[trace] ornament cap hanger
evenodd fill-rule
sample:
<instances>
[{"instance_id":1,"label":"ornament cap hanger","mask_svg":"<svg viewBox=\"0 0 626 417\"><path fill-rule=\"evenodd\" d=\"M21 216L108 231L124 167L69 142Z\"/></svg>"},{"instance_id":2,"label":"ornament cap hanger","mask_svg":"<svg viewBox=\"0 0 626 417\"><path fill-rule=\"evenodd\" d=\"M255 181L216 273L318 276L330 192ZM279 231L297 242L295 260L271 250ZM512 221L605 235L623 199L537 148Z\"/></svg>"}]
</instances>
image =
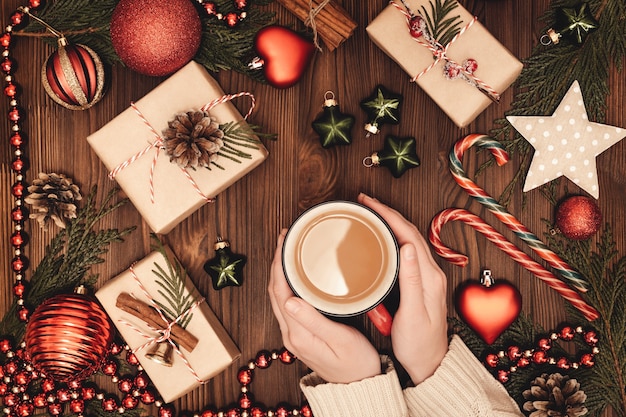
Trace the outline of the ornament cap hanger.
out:
<instances>
[{"instance_id":1,"label":"ornament cap hanger","mask_svg":"<svg viewBox=\"0 0 626 417\"><path fill-rule=\"evenodd\" d=\"M337 102L335 98L335 95L333 91L327 90L324 96L324 103L323 107L328 107L337 106Z\"/></svg>"}]
</instances>

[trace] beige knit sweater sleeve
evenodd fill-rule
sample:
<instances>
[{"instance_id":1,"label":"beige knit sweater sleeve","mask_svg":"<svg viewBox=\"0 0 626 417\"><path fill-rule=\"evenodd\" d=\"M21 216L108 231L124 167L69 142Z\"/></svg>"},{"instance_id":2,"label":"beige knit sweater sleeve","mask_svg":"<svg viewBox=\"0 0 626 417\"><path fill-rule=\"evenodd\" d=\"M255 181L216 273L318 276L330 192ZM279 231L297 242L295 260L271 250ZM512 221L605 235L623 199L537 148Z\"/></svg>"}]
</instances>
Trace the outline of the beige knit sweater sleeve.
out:
<instances>
[{"instance_id":1,"label":"beige knit sweater sleeve","mask_svg":"<svg viewBox=\"0 0 626 417\"><path fill-rule=\"evenodd\" d=\"M453 336L448 352L435 374L417 386L402 391L397 375L390 358L381 355L383 374L348 384L339 384L327 383L314 373L305 376L301 381L301 387L316 417L378 417L382 416L391 417L518 417L522 416L516 404L500 383L496 381L458 337Z\"/></svg>"}]
</instances>

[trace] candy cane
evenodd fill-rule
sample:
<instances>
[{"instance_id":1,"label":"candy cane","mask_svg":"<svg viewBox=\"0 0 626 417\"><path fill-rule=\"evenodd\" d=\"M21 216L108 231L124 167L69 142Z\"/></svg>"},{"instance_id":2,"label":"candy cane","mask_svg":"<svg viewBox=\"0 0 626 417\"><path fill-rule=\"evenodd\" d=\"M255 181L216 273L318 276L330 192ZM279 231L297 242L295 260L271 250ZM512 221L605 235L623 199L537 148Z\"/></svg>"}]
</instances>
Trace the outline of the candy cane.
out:
<instances>
[{"instance_id":1,"label":"candy cane","mask_svg":"<svg viewBox=\"0 0 626 417\"><path fill-rule=\"evenodd\" d=\"M469 225L482 234L511 257L515 261L524 267L556 291L582 313L587 320L592 321L599 317L599 313L582 299L580 295L557 277L523 252L482 219L476 215L464 209L446 209L435 216L431 224L428 237L437 254L458 266L466 266L468 262L468 257L444 245L440 237L441 227L449 221L459 220Z\"/></svg>"},{"instance_id":2,"label":"candy cane","mask_svg":"<svg viewBox=\"0 0 626 417\"><path fill-rule=\"evenodd\" d=\"M504 165L508 160L508 155L501 143L483 134L470 134L456 143L449 156L450 162L450 170L455 180L468 194L490 210L499 220L529 245L531 249L558 271L559 275L572 286L582 292L586 292L588 288L587 282L581 274L574 270L560 257L550 249L534 234L521 223L493 198L489 195L466 175L461 160L464 152L474 145L487 149L491 152L499 166Z\"/></svg>"}]
</instances>

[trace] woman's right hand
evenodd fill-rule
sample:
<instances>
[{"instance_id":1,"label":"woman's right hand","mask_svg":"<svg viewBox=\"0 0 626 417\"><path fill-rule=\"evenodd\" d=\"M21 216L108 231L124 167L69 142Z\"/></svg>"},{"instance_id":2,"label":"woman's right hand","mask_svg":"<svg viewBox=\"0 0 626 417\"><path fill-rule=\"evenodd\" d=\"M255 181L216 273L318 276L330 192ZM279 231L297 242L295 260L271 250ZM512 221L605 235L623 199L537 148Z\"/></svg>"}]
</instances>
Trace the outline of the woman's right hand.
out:
<instances>
[{"instance_id":1,"label":"woman's right hand","mask_svg":"<svg viewBox=\"0 0 626 417\"><path fill-rule=\"evenodd\" d=\"M393 349L396 358L408 373L414 384L418 384L433 374L440 364L448 349L446 296L447 280L446 276L433 259L426 241L415 226L398 212L375 199L360 193L358 201L374 210L387 222L394 233L400 246L400 267L399 276L400 298L399 307L393 319L391 336Z\"/></svg>"}]
</instances>

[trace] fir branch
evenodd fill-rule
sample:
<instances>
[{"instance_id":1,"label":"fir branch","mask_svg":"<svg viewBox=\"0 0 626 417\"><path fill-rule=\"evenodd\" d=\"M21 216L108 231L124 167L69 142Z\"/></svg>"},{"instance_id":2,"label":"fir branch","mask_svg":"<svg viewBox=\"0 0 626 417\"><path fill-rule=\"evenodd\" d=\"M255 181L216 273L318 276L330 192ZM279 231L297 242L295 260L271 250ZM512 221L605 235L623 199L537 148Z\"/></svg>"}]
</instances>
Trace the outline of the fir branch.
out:
<instances>
[{"instance_id":1,"label":"fir branch","mask_svg":"<svg viewBox=\"0 0 626 417\"><path fill-rule=\"evenodd\" d=\"M44 256L33 273L24 298L30 307L34 308L53 295L71 291L79 284L87 284L95 282L97 275L88 273L93 265L104 262L101 256L108 252L108 246L114 242L121 242L125 236L134 230L134 226L119 231L119 229L93 230L99 221L116 210L129 200L122 199L114 203L113 199L117 193L118 189L112 189L104 198L101 207L97 207L95 199L96 187L94 186L83 206L77 212L77 217L69 221L65 229L61 229L46 247ZM14 303L4 317L0 323L1 334L10 334L17 340L21 340L26 325L19 321L16 313L18 306Z\"/></svg>"},{"instance_id":2,"label":"fir branch","mask_svg":"<svg viewBox=\"0 0 626 417\"><path fill-rule=\"evenodd\" d=\"M524 60L524 67L515 84L516 96L507 115L530 116L552 114L573 81L578 80L581 86L589 119L600 123L604 121L606 108L606 98L610 92L608 84L609 70L613 64L619 71L626 53L626 3L622 0L587 0L589 7L599 23L598 29L589 35L580 47L562 42L557 45L537 45L528 59ZM491 130L490 135L504 144L509 154L519 153L523 155L518 173L505 189L500 198L502 204L507 205L517 184L524 181L531 161L527 155L531 153L532 147L510 124L505 118L494 120L495 127ZM576 0L555 0L540 19L548 23L543 30L543 34L553 25L557 8L570 7L580 2ZM487 161L484 166L492 166L494 161Z\"/></svg>"},{"instance_id":3,"label":"fir branch","mask_svg":"<svg viewBox=\"0 0 626 417\"><path fill-rule=\"evenodd\" d=\"M197 291L187 292L186 287L187 275L180 262L176 259L171 260L164 246L155 234L151 234L153 242L151 249L160 253L166 262L167 272L159 264L154 263L156 270L151 270L157 277L155 283L161 288L158 292L168 305L157 300L154 300L160 308L169 316L168 319L173 320L180 316L192 307L200 297ZM178 322L181 327L185 328L192 318L193 314L187 314L184 319Z\"/></svg>"},{"instance_id":4,"label":"fir branch","mask_svg":"<svg viewBox=\"0 0 626 417\"><path fill-rule=\"evenodd\" d=\"M592 375L589 381L602 396L604 407L610 405L620 417L626 417L626 314L626 255L619 258L610 225L607 223L593 251L591 240L571 242L557 236L548 235L548 245L587 278L590 288L586 295L587 301L599 311L601 317L592 323L599 335L600 345L600 354L596 355L596 365L591 369ZM568 313L579 321L585 320L578 311L568 307Z\"/></svg>"},{"instance_id":5,"label":"fir branch","mask_svg":"<svg viewBox=\"0 0 626 417\"><path fill-rule=\"evenodd\" d=\"M201 43L194 60L212 72L231 69L248 75L260 81L264 80L262 72L250 69L248 65L254 56L254 38L259 29L274 22L274 14L258 8L269 4L272 0L250 0L246 18L234 28L227 27L224 22L207 15L199 9L202 25L202 34ZM123 64L112 45L110 34L110 23L113 12L119 0L55 0L47 3L36 15L58 31L64 34L70 43L87 45L95 51L104 63L111 65ZM17 36L39 36L51 45L57 45L57 38L48 32L38 23L31 20L23 30L14 32ZM235 10L232 0L216 0L217 6L224 14Z\"/></svg>"},{"instance_id":6,"label":"fir branch","mask_svg":"<svg viewBox=\"0 0 626 417\"><path fill-rule=\"evenodd\" d=\"M460 26L462 22L459 15L446 18L458 5L457 0L435 0L435 2L430 1L430 14L424 5L421 8L421 13L426 23L430 36L442 45L447 45L460 31Z\"/></svg>"}]
</instances>

